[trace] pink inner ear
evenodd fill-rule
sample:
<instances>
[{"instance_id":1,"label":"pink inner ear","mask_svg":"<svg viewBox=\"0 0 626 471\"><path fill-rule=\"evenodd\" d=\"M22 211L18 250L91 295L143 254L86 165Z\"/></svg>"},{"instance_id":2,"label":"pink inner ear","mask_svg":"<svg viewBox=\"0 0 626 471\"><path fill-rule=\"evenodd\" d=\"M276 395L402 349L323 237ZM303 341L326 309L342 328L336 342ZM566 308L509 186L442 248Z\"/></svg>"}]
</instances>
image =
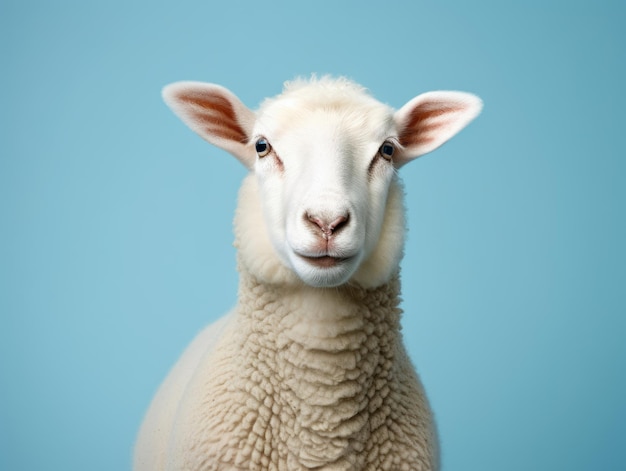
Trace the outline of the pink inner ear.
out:
<instances>
[{"instance_id":1,"label":"pink inner ear","mask_svg":"<svg viewBox=\"0 0 626 471\"><path fill-rule=\"evenodd\" d=\"M425 103L413 109L408 117L406 125L399 136L400 143L405 147L409 148L415 146L425 146L438 139L437 133L433 132L447 125L449 121L448 117L452 117L456 113L465 111L465 107L446 107L439 103Z\"/></svg>"},{"instance_id":2,"label":"pink inner ear","mask_svg":"<svg viewBox=\"0 0 626 471\"><path fill-rule=\"evenodd\" d=\"M191 105L188 110L189 114L199 125L203 127L206 134L211 135L222 139L247 143L248 138L246 133L239 124L236 118L236 114L230 101L223 97L218 95L195 94L192 92L179 94L177 98L181 102Z\"/></svg>"}]
</instances>

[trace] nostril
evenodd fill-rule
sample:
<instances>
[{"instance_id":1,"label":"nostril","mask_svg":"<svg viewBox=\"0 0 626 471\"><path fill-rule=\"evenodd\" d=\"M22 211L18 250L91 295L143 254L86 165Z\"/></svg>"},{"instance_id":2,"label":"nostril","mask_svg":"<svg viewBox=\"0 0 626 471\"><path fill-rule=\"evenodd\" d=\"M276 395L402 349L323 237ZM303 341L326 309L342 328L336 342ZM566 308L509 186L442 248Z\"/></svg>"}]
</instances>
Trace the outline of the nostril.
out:
<instances>
[{"instance_id":1,"label":"nostril","mask_svg":"<svg viewBox=\"0 0 626 471\"><path fill-rule=\"evenodd\" d=\"M340 216L333 221L328 227L331 232L335 232L337 231L347 224L349 217L348 213L346 216Z\"/></svg>"},{"instance_id":2,"label":"nostril","mask_svg":"<svg viewBox=\"0 0 626 471\"><path fill-rule=\"evenodd\" d=\"M319 218L315 216L308 213L306 213L305 218L309 221L317 226L321 229L324 230L326 226L326 224Z\"/></svg>"}]
</instances>

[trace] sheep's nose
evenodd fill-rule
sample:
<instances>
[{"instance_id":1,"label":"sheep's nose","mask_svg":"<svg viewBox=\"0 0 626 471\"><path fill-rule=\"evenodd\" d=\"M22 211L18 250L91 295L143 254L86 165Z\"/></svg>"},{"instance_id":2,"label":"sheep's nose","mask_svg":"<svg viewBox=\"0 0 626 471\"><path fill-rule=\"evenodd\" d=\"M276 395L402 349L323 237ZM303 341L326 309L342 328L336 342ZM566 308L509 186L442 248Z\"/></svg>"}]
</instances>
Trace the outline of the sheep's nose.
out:
<instances>
[{"instance_id":1,"label":"sheep's nose","mask_svg":"<svg viewBox=\"0 0 626 471\"><path fill-rule=\"evenodd\" d=\"M323 238L328 240L332 235L336 233L347 225L349 220L349 213L346 212L338 216L318 216L307 212L305 216L307 221L321 230Z\"/></svg>"}]
</instances>

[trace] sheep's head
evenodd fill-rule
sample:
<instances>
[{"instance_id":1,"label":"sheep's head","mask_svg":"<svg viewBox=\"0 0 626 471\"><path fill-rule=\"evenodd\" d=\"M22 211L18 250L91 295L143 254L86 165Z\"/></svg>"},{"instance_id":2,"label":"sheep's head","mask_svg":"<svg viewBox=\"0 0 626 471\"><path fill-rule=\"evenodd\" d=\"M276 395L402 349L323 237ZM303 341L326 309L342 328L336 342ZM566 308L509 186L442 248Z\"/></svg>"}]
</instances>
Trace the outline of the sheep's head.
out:
<instances>
[{"instance_id":1,"label":"sheep's head","mask_svg":"<svg viewBox=\"0 0 626 471\"><path fill-rule=\"evenodd\" d=\"M402 192L395 170L411 160L438 147L459 131L481 111L481 101L473 95L460 92L430 92L417 96L397 111L378 102L357 85L344 79L322 79L289 83L282 94L266 101L256 113L245 107L234 94L220 86L193 82L176 83L164 88L164 98L173 110L195 131L208 141L230 152L252 171L242 187L237 222L239 249L242 253L242 261L253 274L269 282L301 281L315 287L332 287L351 282L370 288L386 282L396 271L402 254L405 227Z\"/></svg>"}]
</instances>

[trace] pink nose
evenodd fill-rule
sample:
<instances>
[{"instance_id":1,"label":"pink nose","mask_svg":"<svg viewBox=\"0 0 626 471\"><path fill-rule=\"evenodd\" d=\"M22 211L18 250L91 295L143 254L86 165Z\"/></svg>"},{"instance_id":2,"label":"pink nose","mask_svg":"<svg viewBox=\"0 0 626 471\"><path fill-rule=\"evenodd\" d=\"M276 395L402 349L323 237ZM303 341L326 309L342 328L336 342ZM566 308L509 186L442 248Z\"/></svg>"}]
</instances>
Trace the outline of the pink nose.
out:
<instances>
[{"instance_id":1,"label":"pink nose","mask_svg":"<svg viewBox=\"0 0 626 471\"><path fill-rule=\"evenodd\" d=\"M349 214L341 215L337 217L327 217L317 216L307 213L306 218L309 222L317 226L321 230L323 238L327 240L335 233L347 225L349 218Z\"/></svg>"}]
</instances>

